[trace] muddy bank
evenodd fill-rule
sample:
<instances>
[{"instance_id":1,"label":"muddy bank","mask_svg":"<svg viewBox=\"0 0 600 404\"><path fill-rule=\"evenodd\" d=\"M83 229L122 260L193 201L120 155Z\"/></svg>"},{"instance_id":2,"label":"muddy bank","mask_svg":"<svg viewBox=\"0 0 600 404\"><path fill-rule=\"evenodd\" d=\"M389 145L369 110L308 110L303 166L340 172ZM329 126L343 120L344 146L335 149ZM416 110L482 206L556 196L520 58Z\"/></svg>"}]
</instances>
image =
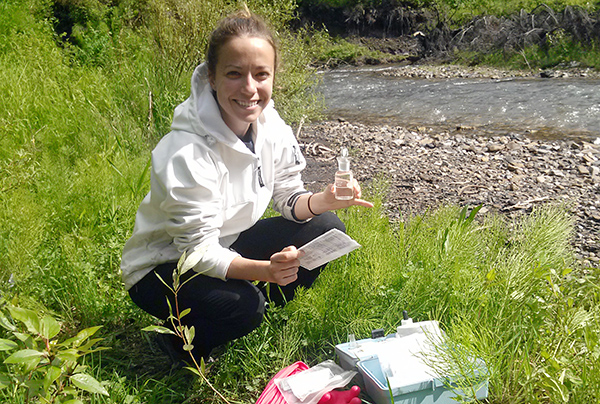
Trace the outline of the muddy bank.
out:
<instances>
[{"instance_id":1,"label":"muddy bank","mask_svg":"<svg viewBox=\"0 0 600 404\"><path fill-rule=\"evenodd\" d=\"M392 220L418 214L445 204L476 206L483 203L482 213L493 211L512 216L530 212L535 206L550 202L566 203L577 219L573 241L579 261L585 266L597 267L600 259L600 144L558 140L548 141L531 139L522 134L514 133L492 137L481 135L476 129L463 127L447 130L379 125L365 125L341 120L304 125L297 136L309 163L303 176L308 188L314 191L321 190L333 177L336 167L335 157L341 145L348 147L353 155L353 170L360 182L367 184L381 174L390 180L389 194L385 202L386 212Z\"/></svg>"}]
</instances>

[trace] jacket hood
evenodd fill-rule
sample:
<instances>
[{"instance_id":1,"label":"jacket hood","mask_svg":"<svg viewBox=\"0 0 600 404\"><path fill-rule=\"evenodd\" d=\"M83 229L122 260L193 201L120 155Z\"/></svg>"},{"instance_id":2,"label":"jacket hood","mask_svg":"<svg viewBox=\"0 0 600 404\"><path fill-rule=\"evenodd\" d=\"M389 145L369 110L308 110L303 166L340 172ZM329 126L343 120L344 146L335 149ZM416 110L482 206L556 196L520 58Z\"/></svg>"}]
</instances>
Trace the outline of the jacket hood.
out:
<instances>
[{"instance_id":1,"label":"jacket hood","mask_svg":"<svg viewBox=\"0 0 600 404\"><path fill-rule=\"evenodd\" d=\"M191 81L191 93L188 99L176 107L173 120L171 127L173 131L179 130L198 134L204 136L211 137L215 140L235 148L236 144L240 145L241 143L236 135L225 123L222 118L220 110L209 82L207 63L203 63L194 70ZM259 119L259 123L263 123L264 119L264 110ZM273 108L271 99L265 110Z\"/></svg>"}]
</instances>

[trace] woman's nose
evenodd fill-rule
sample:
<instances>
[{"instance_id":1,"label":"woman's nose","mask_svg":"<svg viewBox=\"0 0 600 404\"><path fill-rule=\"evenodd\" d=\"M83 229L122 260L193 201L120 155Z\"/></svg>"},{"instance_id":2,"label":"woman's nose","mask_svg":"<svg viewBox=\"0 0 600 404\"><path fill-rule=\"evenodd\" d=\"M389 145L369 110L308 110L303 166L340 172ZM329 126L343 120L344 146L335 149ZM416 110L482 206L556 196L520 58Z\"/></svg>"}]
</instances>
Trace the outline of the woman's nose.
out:
<instances>
[{"instance_id":1,"label":"woman's nose","mask_svg":"<svg viewBox=\"0 0 600 404\"><path fill-rule=\"evenodd\" d=\"M256 92L256 81L252 75L248 74L244 79L243 88L246 92L252 93Z\"/></svg>"}]
</instances>

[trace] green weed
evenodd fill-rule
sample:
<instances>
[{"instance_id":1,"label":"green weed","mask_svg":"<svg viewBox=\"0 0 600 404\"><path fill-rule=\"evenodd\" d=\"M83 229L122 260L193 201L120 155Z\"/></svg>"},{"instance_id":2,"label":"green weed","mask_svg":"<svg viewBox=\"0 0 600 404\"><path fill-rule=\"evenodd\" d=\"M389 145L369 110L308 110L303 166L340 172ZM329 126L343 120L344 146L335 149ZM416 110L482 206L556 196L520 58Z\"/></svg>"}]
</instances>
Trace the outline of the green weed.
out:
<instances>
[{"instance_id":1,"label":"green weed","mask_svg":"<svg viewBox=\"0 0 600 404\"><path fill-rule=\"evenodd\" d=\"M82 330L73 337L59 342L58 337L61 331L61 324L48 314L41 316L34 311L11 305L4 305L0 314L0 323L7 332L10 338L0 338L0 349L3 353L3 366L0 370L0 387L9 399L22 399L26 402L59 403L79 403L83 392L110 396L102 384L91 375L82 361L84 357L105 348L93 348L102 338L92 338L101 327L93 327Z\"/></svg>"}]
</instances>

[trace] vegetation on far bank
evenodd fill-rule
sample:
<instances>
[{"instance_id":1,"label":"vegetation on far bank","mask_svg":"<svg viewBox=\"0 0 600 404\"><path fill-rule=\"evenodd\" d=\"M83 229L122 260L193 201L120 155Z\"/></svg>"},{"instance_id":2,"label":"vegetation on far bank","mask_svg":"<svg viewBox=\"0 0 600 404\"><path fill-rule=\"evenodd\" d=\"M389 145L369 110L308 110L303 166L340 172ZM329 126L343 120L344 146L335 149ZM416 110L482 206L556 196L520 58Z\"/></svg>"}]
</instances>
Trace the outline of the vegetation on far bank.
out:
<instances>
[{"instance_id":1,"label":"vegetation on far bank","mask_svg":"<svg viewBox=\"0 0 600 404\"><path fill-rule=\"evenodd\" d=\"M299 4L302 23L327 27L331 36L339 39L318 53L318 63L329 65L340 63L363 64L396 61L412 62L416 61L486 65L514 69L538 69L578 67L588 67L600 69L600 4L578 0L538 2L520 0L505 2L481 0L465 1L446 0L397 2L392 0L336 1L318 0L301 0Z\"/></svg>"},{"instance_id":2,"label":"vegetation on far bank","mask_svg":"<svg viewBox=\"0 0 600 404\"><path fill-rule=\"evenodd\" d=\"M208 33L218 19L238 6L227 1L124 0L108 2L96 0L5 0L0 3L0 289L0 401L11 404L30 402L147 403L221 402L219 397L196 377L183 371L173 371L143 328L156 322L131 303L120 280L119 265L122 248L132 230L136 210L149 187L148 168L150 150L168 130L174 107L188 96L191 71L201 59ZM263 325L252 334L230 344L208 371L211 382L232 404L254 402L270 378L283 367L302 359L311 365L333 357L333 347L351 332L362 339L375 327L393 331L405 308L415 320L438 319L458 348L448 362L459 365L463 356L483 357L489 370L491 402L597 402L600 389L599 269L576 267L569 243L574 227L566 209L548 205L515 224L499 216L476 217L473 210L450 206L392 225L384 215L385 182L376 182L366 190L377 204L376 209L340 211L350 234L363 247L330 265L316 284L283 309L270 310ZM307 68L330 43L325 34L304 29L292 34L287 28L295 12L295 1L247 0L250 8L266 16L279 34L285 63L277 78L276 105L291 124L317 116L321 105L311 90L316 83L314 72ZM322 42L312 48L310 37Z\"/></svg>"},{"instance_id":3,"label":"vegetation on far bank","mask_svg":"<svg viewBox=\"0 0 600 404\"><path fill-rule=\"evenodd\" d=\"M407 1L387 0L298 0L298 4L303 13L309 9L319 12L326 10L330 12L342 12L344 17L353 17L354 22L360 22L360 13L374 23L379 14L383 14L384 10L389 12L402 8L415 10L420 9L429 9L448 14L452 21L459 23L467 21L473 17L483 15L490 15L505 16L518 13L522 10L531 11L542 3L533 0L510 0L506 1L490 0L411 0ZM595 2L591 2L587 0L550 0L542 2L547 6L558 12L563 10L567 7L580 7L589 11L597 11L599 5Z\"/></svg>"}]
</instances>

